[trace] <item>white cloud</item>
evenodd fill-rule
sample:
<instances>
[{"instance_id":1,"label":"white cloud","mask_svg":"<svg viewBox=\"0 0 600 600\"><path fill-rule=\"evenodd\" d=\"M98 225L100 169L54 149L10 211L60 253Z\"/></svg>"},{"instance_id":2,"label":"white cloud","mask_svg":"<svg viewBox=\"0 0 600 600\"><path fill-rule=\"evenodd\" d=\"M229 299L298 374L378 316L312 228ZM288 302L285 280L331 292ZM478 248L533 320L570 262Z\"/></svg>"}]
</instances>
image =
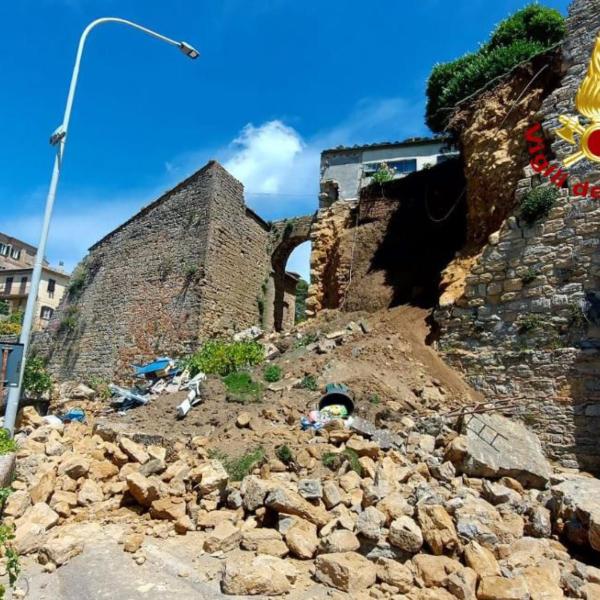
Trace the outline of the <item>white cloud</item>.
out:
<instances>
[{"instance_id":1,"label":"white cloud","mask_svg":"<svg viewBox=\"0 0 600 600\"><path fill-rule=\"evenodd\" d=\"M303 150L305 145L297 131L278 120L273 120L256 127L252 124L245 125L239 136L232 142L233 155L225 162L224 167L243 183L248 190L254 193L263 193L270 194L281 192L289 180L294 163Z\"/></svg>"}]
</instances>

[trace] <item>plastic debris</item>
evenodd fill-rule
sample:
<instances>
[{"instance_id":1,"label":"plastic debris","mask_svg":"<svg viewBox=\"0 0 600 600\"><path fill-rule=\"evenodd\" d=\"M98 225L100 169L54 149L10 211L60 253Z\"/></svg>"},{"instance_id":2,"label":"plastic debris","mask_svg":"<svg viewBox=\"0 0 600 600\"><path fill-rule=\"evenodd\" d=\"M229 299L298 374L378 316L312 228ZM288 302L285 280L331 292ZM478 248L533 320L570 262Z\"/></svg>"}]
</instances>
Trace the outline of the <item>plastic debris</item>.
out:
<instances>
[{"instance_id":1,"label":"plastic debris","mask_svg":"<svg viewBox=\"0 0 600 600\"><path fill-rule=\"evenodd\" d=\"M58 418L64 423L76 421L81 423L85 422L85 411L80 408L72 408L67 412L61 415L58 415Z\"/></svg>"},{"instance_id":2,"label":"plastic debris","mask_svg":"<svg viewBox=\"0 0 600 600\"><path fill-rule=\"evenodd\" d=\"M109 388L113 395L117 397L115 400L112 400L111 404L117 411L125 411L138 406L147 404L149 402L149 398L141 394L128 389L117 386L110 383Z\"/></svg>"},{"instance_id":3,"label":"plastic debris","mask_svg":"<svg viewBox=\"0 0 600 600\"><path fill-rule=\"evenodd\" d=\"M200 372L191 379L185 385L189 391L185 400L177 406L177 417L180 419L184 418L191 409L193 407L197 405L201 402L200 387L201 383L206 380L206 376L204 373Z\"/></svg>"}]
</instances>

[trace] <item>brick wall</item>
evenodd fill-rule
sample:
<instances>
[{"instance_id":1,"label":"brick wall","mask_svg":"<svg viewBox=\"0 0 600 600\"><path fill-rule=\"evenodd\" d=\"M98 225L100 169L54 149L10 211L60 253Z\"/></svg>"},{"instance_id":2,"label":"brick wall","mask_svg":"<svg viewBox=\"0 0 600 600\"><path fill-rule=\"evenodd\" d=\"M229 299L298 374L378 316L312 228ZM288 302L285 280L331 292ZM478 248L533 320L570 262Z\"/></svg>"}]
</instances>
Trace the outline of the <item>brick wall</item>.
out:
<instances>
[{"instance_id":1,"label":"brick wall","mask_svg":"<svg viewBox=\"0 0 600 600\"><path fill-rule=\"evenodd\" d=\"M268 226L244 207L242 185L215 162L211 163L140 212L91 248L88 255L75 271L74 278L82 280L81 291L67 296L50 324L49 333L36 339L37 350L49 355L49 368L58 378L88 380L93 376L108 379L120 379L130 374L129 364L166 354L177 355L194 349L202 336L220 331L251 326L260 321L256 297L268 270L269 257L267 251Z\"/></svg>"},{"instance_id":2,"label":"brick wall","mask_svg":"<svg viewBox=\"0 0 600 600\"><path fill-rule=\"evenodd\" d=\"M595 201L573 197L572 187L579 179L594 182L600 179L600 168L589 161L581 161L570 173L569 184L547 217L530 227L521 221L516 211L506 219L498 232L492 234L467 279L464 295L454 302L441 307L435 315L442 329L439 346L450 362L464 370L470 382L489 399L513 399L523 408L524 418L539 434L549 456L568 466L600 471L600 336L598 302L600 295L600 209ZM577 115L574 102L577 89L587 69L596 35L600 32L600 0L575 0L570 8L567 37L562 51L566 69L558 88L545 98L536 119L540 121L551 143L550 155L558 162L575 150L555 136L559 115ZM527 166L516 191L517 201L532 188L545 182Z\"/></svg>"}]
</instances>

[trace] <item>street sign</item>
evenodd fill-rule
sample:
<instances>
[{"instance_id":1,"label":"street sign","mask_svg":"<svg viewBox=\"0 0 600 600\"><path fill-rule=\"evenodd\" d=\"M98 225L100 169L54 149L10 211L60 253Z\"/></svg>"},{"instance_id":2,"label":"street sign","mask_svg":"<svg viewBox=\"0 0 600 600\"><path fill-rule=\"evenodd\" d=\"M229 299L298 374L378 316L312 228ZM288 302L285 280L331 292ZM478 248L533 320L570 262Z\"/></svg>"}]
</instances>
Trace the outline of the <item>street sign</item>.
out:
<instances>
[{"instance_id":1,"label":"street sign","mask_svg":"<svg viewBox=\"0 0 600 600\"><path fill-rule=\"evenodd\" d=\"M18 387L22 360L23 360L23 344L17 343L8 343L0 342L0 390L2 386L13 387Z\"/></svg>"}]
</instances>

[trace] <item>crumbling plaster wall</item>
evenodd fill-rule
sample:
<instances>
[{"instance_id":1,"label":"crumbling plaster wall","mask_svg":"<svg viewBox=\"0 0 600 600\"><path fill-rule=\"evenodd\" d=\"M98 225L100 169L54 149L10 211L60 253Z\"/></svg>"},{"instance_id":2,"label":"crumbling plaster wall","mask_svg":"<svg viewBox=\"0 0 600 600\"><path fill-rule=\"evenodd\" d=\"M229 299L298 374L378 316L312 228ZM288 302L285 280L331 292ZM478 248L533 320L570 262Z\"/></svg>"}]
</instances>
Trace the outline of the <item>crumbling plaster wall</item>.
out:
<instances>
[{"instance_id":1,"label":"crumbling plaster wall","mask_svg":"<svg viewBox=\"0 0 600 600\"><path fill-rule=\"evenodd\" d=\"M95 245L78 269L84 276L79 292L67 294L49 326L47 334L36 341L37 350L48 355L50 371L60 379L78 379L88 382L91 377L122 379L130 374L130 364L163 355L177 355L193 350L203 336L256 324L260 321L257 293L270 268L268 251L269 227L244 207L242 185L214 161L140 212Z\"/></svg>"},{"instance_id":2,"label":"crumbling plaster wall","mask_svg":"<svg viewBox=\"0 0 600 600\"><path fill-rule=\"evenodd\" d=\"M569 184L548 216L531 227L525 226L514 209L471 266L462 297L443 299L435 317L441 327L439 347L451 363L463 369L471 383L490 400L511 399L520 406L528 423L537 430L550 457L572 467L600 471L600 330L597 324L597 298L600 293L600 209L595 201L573 197L572 186L579 180L599 181L600 169L591 162L584 161L570 172ZM576 91L586 71L595 38L600 31L600 2L596 0L575 0L570 8L567 38L562 49L566 70L557 89L545 98L535 119L541 122L545 133L552 141L550 154L558 163L574 150L555 136L559 114L576 115L574 103ZM543 183L542 178L527 167L516 187L517 201L530 189ZM525 148L514 158L520 162L528 154Z\"/></svg>"}]
</instances>

